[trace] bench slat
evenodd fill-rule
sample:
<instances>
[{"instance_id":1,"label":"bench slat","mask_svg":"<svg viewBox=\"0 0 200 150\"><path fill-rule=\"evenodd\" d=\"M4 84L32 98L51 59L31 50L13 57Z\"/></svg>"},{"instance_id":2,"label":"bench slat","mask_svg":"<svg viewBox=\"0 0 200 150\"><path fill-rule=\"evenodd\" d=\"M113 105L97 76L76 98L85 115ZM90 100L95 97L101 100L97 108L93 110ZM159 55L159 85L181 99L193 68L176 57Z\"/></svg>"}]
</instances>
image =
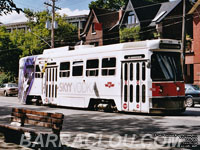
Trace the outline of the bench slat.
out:
<instances>
[{"instance_id":1,"label":"bench slat","mask_svg":"<svg viewBox=\"0 0 200 150\"><path fill-rule=\"evenodd\" d=\"M36 132L36 130L34 129L32 129L24 127L16 126L8 124L0 124L0 129L4 130L2 131L7 131L4 129L9 129L18 131L29 132Z\"/></svg>"},{"instance_id":2,"label":"bench slat","mask_svg":"<svg viewBox=\"0 0 200 150\"><path fill-rule=\"evenodd\" d=\"M51 128L55 130L56 130L60 131L62 128L62 126L54 124L43 122L31 120L25 119L24 122L26 124L38 126L42 127ZM20 122L21 124L21 119L16 117L13 117L12 120L14 122Z\"/></svg>"},{"instance_id":3,"label":"bench slat","mask_svg":"<svg viewBox=\"0 0 200 150\"><path fill-rule=\"evenodd\" d=\"M26 114L13 112L13 113L10 115L14 117L27 119L32 120L44 122L51 123L61 124L62 126L63 120L63 119L52 118L50 117L38 116L30 114Z\"/></svg>"},{"instance_id":4,"label":"bench slat","mask_svg":"<svg viewBox=\"0 0 200 150\"><path fill-rule=\"evenodd\" d=\"M39 112L31 110L27 110L23 109L14 108L12 109L11 118L11 124L0 124L0 132L4 133L5 141L19 144L21 136L26 132L28 132L30 133L30 137L32 144L36 142L33 140L37 138L37 135L41 135L41 134L45 136L53 133L57 135L58 135L58 140L57 138L56 143L60 143L60 131L62 130L62 126L64 117L64 115L60 113L55 113ZM44 128L39 128L35 127L35 126L46 127ZM51 131L47 130L45 128L51 128Z\"/></svg>"},{"instance_id":5,"label":"bench slat","mask_svg":"<svg viewBox=\"0 0 200 150\"><path fill-rule=\"evenodd\" d=\"M64 115L60 113L54 113L40 112L31 110L27 110L23 109L14 108L13 107L12 112L21 113L31 114L35 115L46 116L53 118L62 119L64 118Z\"/></svg>"}]
</instances>

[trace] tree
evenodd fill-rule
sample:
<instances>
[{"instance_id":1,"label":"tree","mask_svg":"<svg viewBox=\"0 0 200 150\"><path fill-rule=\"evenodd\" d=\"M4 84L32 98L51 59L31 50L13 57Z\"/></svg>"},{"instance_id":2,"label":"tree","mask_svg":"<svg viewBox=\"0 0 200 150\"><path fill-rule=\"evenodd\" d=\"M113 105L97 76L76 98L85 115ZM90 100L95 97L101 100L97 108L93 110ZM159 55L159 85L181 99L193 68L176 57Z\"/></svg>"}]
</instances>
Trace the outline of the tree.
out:
<instances>
[{"instance_id":1,"label":"tree","mask_svg":"<svg viewBox=\"0 0 200 150\"><path fill-rule=\"evenodd\" d=\"M11 33L12 40L19 48L23 50L22 57L30 55L35 55L40 54L42 53L44 49L49 48L48 44L46 43L50 41L50 32L49 30L45 28L45 21L51 16L49 16L47 11L38 12L34 12L29 9L25 9L24 12L29 21L28 22L29 30L25 32L24 31L16 30L15 32Z\"/></svg>"},{"instance_id":2,"label":"tree","mask_svg":"<svg viewBox=\"0 0 200 150\"><path fill-rule=\"evenodd\" d=\"M140 27L138 26L130 28L125 28L120 30L120 42L125 42L136 41L140 41L141 39L140 31Z\"/></svg>"},{"instance_id":3,"label":"tree","mask_svg":"<svg viewBox=\"0 0 200 150\"><path fill-rule=\"evenodd\" d=\"M13 43L19 47L23 52L21 56L22 57L30 55L35 55L40 54L42 53L44 49L50 48L50 42L51 32L49 29L45 28L45 24L47 20L51 21L51 17L49 13L46 11L38 12L34 12L29 9L25 9L24 11L26 16L29 20L28 25L30 29L26 32L18 30L15 31L10 34L11 39ZM67 16L61 16L57 14L56 15L56 20L58 23L58 29L55 29L55 46L57 47L74 44L78 41L78 32L76 27L66 22L65 17Z\"/></svg>"},{"instance_id":4,"label":"tree","mask_svg":"<svg viewBox=\"0 0 200 150\"><path fill-rule=\"evenodd\" d=\"M97 1L93 1L89 4L89 8L91 9L98 8L109 9L118 10L128 2L128 0L95 0Z\"/></svg>"},{"instance_id":5,"label":"tree","mask_svg":"<svg viewBox=\"0 0 200 150\"><path fill-rule=\"evenodd\" d=\"M90 9L97 8L110 9L114 10L118 10L122 7L126 5L124 4L127 4L129 0L95 0L97 1L92 1L89 5L89 7ZM157 3L167 2L170 0L145 0L150 2Z\"/></svg>"},{"instance_id":6,"label":"tree","mask_svg":"<svg viewBox=\"0 0 200 150\"><path fill-rule=\"evenodd\" d=\"M13 10L17 12L17 13L21 13L19 12L23 10L22 9L17 7L13 1L14 0L0 0L0 15L4 14L2 13L6 14L13 11Z\"/></svg>"},{"instance_id":7,"label":"tree","mask_svg":"<svg viewBox=\"0 0 200 150\"><path fill-rule=\"evenodd\" d=\"M58 23L58 27L59 25L58 29L55 30L55 42L56 40L55 46L58 46L56 47L67 45L72 46L76 44L79 40L78 39L78 31L77 27L73 25L68 23L67 21L66 23L65 17L67 16L63 16L63 17L57 14L56 15L56 20Z\"/></svg>"},{"instance_id":8,"label":"tree","mask_svg":"<svg viewBox=\"0 0 200 150\"><path fill-rule=\"evenodd\" d=\"M20 56L22 51L18 48L17 47L17 46L13 44L12 40L10 38L9 33L7 33L5 27L0 27L0 72L5 72L9 79L15 80L13 79L18 76L18 72L19 56Z\"/></svg>"},{"instance_id":9,"label":"tree","mask_svg":"<svg viewBox=\"0 0 200 150\"><path fill-rule=\"evenodd\" d=\"M7 83L11 81L13 80L11 79L10 78L10 77L4 73L2 72L0 72L0 85L4 84L2 83Z\"/></svg>"},{"instance_id":10,"label":"tree","mask_svg":"<svg viewBox=\"0 0 200 150\"><path fill-rule=\"evenodd\" d=\"M14 81L14 78L18 76L18 68L19 60L20 58L25 56L41 54L42 53L44 49L50 48L48 43L50 43L50 33L51 31L45 28L45 22L49 19L51 22L51 17L49 13L47 11L39 12L34 12L30 10L26 10L28 11L25 11L26 15L29 19L28 25L30 29L30 30L26 31L22 30L16 30L10 33L6 32L6 28L4 27L0 27L0 72L4 72L4 74L0 74L0 78L2 81ZM76 27L72 25L67 23L64 15L63 17L56 14L56 20L58 23L58 29L56 29L55 36L56 45L57 47L61 46L68 45L73 42L74 46L78 39L78 34L77 29ZM6 73L7 79L5 76Z\"/></svg>"}]
</instances>

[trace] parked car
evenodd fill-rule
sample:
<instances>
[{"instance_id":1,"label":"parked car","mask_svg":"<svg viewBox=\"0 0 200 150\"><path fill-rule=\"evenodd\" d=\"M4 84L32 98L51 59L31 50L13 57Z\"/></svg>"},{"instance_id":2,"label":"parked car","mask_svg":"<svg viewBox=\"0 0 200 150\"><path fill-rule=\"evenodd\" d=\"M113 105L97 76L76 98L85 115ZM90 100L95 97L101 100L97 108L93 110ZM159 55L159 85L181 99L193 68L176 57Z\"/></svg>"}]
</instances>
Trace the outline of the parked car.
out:
<instances>
[{"instance_id":1,"label":"parked car","mask_svg":"<svg viewBox=\"0 0 200 150\"><path fill-rule=\"evenodd\" d=\"M190 84L185 84L185 93L186 99L185 103L187 107L193 107L194 105L195 104L200 103L200 90L199 86Z\"/></svg>"},{"instance_id":2,"label":"parked car","mask_svg":"<svg viewBox=\"0 0 200 150\"><path fill-rule=\"evenodd\" d=\"M13 95L19 94L18 93L18 87L16 83L4 83L6 84L2 84L0 87L0 94L2 94L6 96Z\"/></svg>"}]
</instances>

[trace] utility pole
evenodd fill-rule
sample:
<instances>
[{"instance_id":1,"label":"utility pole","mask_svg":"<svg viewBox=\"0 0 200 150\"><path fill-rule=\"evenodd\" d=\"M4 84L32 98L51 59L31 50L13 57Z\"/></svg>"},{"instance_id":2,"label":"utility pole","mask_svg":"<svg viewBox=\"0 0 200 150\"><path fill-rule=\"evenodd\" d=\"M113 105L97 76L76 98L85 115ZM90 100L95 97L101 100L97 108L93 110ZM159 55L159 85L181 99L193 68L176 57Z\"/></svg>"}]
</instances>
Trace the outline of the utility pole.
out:
<instances>
[{"instance_id":1,"label":"utility pole","mask_svg":"<svg viewBox=\"0 0 200 150\"><path fill-rule=\"evenodd\" d=\"M182 24L182 42L183 56L183 67L184 79L186 74L185 57L186 49L185 45L186 37L186 26L185 28L186 24L186 0L182 0L183 2L183 9Z\"/></svg>"},{"instance_id":2,"label":"utility pole","mask_svg":"<svg viewBox=\"0 0 200 150\"><path fill-rule=\"evenodd\" d=\"M54 48L54 28L55 14L55 9L57 9L61 10L62 9L56 6L55 7L55 2L58 0L51 0L52 2L52 4L50 4L46 2L43 3L46 5L52 7L52 16L51 29L51 48Z\"/></svg>"}]
</instances>

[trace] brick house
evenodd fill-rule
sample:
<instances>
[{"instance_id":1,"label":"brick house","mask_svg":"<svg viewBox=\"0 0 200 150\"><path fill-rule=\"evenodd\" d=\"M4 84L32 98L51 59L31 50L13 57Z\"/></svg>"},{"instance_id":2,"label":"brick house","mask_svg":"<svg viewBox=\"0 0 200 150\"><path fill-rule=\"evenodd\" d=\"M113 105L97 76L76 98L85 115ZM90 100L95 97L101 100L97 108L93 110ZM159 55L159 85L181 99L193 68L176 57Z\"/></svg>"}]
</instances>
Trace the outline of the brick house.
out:
<instances>
[{"instance_id":1,"label":"brick house","mask_svg":"<svg viewBox=\"0 0 200 150\"><path fill-rule=\"evenodd\" d=\"M192 8L189 13L190 14L192 14L193 18L193 37L192 44L191 48L186 51L186 60L187 68L186 66L187 71L186 82L196 84L200 86L200 0L198 0Z\"/></svg>"},{"instance_id":2,"label":"brick house","mask_svg":"<svg viewBox=\"0 0 200 150\"><path fill-rule=\"evenodd\" d=\"M120 24L120 28L129 28L137 26L140 26L143 39L160 38L181 39L182 31L182 12L183 5L182 0L179 0L162 3L157 3L157 4L143 0L129 0L125 8L124 13L121 19ZM187 0L186 3L186 12L188 12L191 8L191 4L190 4L189 0ZM192 25L187 25L190 26Z\"/></svg>"},{"instance_id":3,"label":"brick house","mask_svg":"<svg viewBox=\"0 0 200 150\"><path fill-rule=\"evenodd\" d=\"M110 44L119 43L119 33L118 22L120 17L120 13L116 11L114 11L103 9L99 9L95 8L97 9L91 9L85 27L83 31L83 33L81 33L81 40L85 43L83 44L88 44L97 46L106 45Z\"/></svg>"}]
</instances>

